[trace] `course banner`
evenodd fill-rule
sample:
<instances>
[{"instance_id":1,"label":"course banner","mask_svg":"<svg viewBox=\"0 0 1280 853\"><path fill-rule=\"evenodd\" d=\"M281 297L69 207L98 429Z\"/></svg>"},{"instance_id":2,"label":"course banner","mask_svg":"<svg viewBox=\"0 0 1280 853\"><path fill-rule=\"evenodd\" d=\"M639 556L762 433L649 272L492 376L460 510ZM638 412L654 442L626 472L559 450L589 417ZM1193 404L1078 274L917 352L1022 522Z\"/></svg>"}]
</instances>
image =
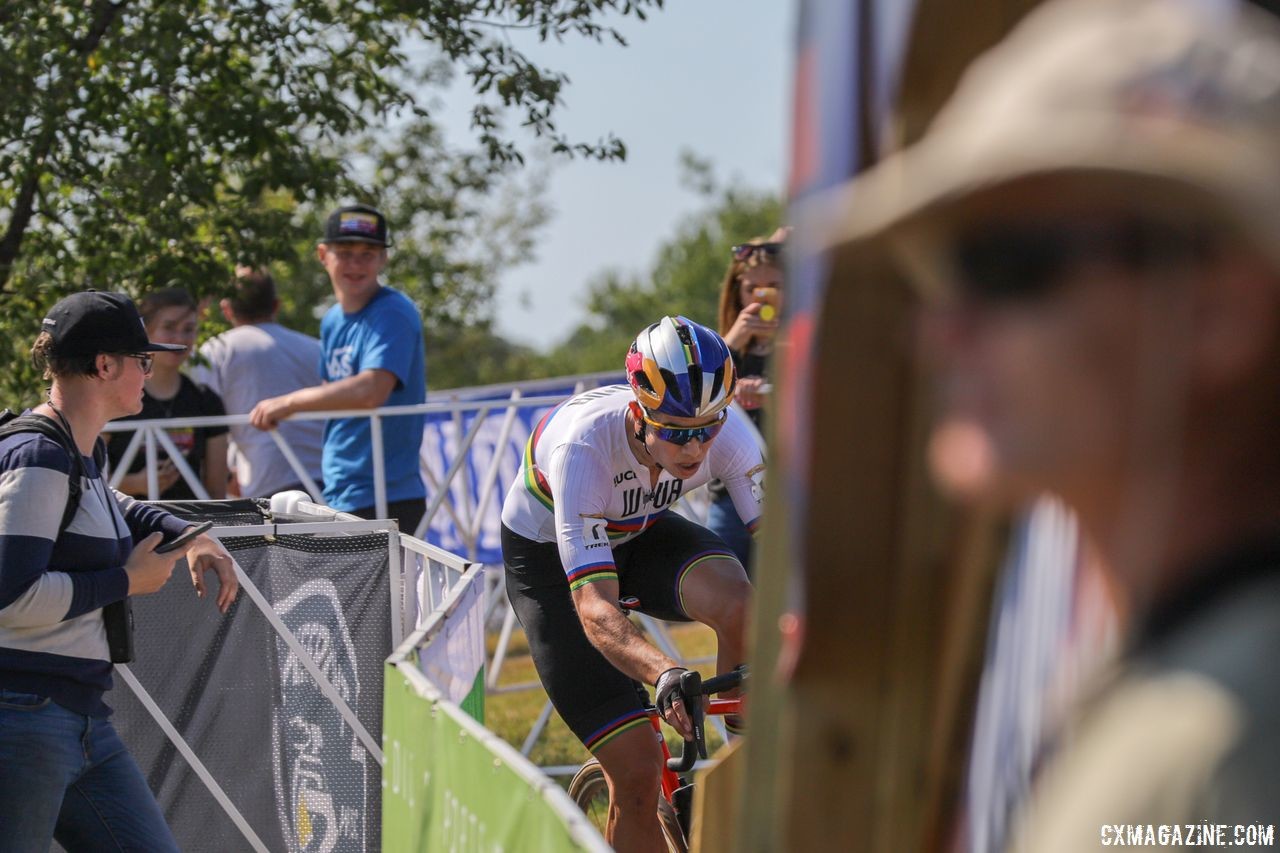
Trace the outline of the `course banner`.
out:
<instances>
[{"instance_id":1,"label":"course banner","mask_svg":"<svg viewBox=\"0 0 1280 853\"><path fill-rule=\"evenodd\" d=\"M494 851L540 853L559 851L609 851L603 840L564 792L526 759L440 694L412 663L387 662L384 686L383 850Z\"/></svg>"},{"instance_id":2,"label":"course banner","mask_svg":"<svg viewBox=\"0 0 1280 853\"><path fill-rule=\"evenodd\" d=\"M455 599L449 607L447 616L434 626L430 640L417 650L419 668L450 702L464 706L478 682L483 684L482 671L485 660L483 582L470 581L460 585ZM471 715L483 723L483 704L471 705L480 713Z\"/></svg>"},{"instance_id":3,"label":"course banner","mask_svg":"<svg viewBox=\"0 0 1280 853\"><path fill-rule=\"evenodd\" d=\"M440 483L460 454L465 454L465 463L450 484L447 506L435 514L424 537L427 541L473 562L500 564L501 509L507 490L520 469L527 439L532 428L552 405L518 405L511 423L506 425L508 404L517 387L508 385L450 391L431 395L431 401L473 402L492 401L503 406L487 412L438 413L427 415L420 455L427 474L428 492L434 496L434 483ZM583 390L626 381L622 372L519 383L520 396L533 398L566 397ZM469 444L464 440L475 430Z\"/></svg>"},{"instance_id":4,"label":"course banner","mask_svg":"<svg viewBox=\"0 0 1280 853\"><path fill-rule=\"evenodd\" d=\"M226 616L193 595L189 584L169 583L158 593L134 599L136 661L129 667L140 685L204 765L210 780L200 778L134 691L119 688L110 694L117 728L156 794L182 851L248 850L245 834L216 798L210 783L216 783L266 850L296 853L362 853L386 848L379 839L381 769L370 747L380 745L383 664L392 647L390 571L391 532L352 532L368 522L333 522L327 535L297 534L237 535L237 526L219 526L216 531L270 611L262 611L245 591ZM343 711L353 714L362 731L357 732Z\"/></svg>"}]
</instances>

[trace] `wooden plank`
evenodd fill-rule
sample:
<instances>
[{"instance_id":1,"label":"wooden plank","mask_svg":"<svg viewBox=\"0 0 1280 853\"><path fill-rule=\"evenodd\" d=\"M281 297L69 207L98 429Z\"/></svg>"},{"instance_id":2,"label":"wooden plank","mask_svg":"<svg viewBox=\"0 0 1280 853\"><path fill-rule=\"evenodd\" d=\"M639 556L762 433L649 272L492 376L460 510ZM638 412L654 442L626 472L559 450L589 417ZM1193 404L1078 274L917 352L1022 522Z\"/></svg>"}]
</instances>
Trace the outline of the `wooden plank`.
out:
<instances>
[{"instance_id":1,"label":"wooden plank","mask_svg":"<svg viewBox=\"0 0 1280 853\"><path fill-rule=\"evenodd\" d=\"M745 773L735 850L941 850L948 842L967 749L994 573L994 519L956 514L934 495L924 464L929 412L927 386L910 337L915 298L882 257L866 252L836 256L815 309L805 316L812 338L787 330L802 352L779 347L776 385L782 405L796 405L797 433L771 437L771 486L758 566L750 733L745 746ZM892 128L861 127L861 137L899 144L917 138L952 91L962 69L1036 4L1035 0L920 0L901 80L897 115ZM804 643L793 673L779 679L777 662L784 657L777 620L797 597L805 615ZM779 482L796 476L804 488L802 513L792 506ZM803 240L804 210L798 210L797 235ZM796 394L791 383L813 389Z\"/></svg>"},{"instance_id":2,"label":"wooden plank","mask_svg":"<svg viewBox=\"0 0 1280 853\"><path fill-rule=\"evenodd\" d=\"M736 805L741 794L744 758L741 748L742 739L723 746L714 756L718 763L706 770L697 772L694 796L694 818L690 841L691 851L730 851L738 849L735 836Z\"/></svg>"}]
</instances>

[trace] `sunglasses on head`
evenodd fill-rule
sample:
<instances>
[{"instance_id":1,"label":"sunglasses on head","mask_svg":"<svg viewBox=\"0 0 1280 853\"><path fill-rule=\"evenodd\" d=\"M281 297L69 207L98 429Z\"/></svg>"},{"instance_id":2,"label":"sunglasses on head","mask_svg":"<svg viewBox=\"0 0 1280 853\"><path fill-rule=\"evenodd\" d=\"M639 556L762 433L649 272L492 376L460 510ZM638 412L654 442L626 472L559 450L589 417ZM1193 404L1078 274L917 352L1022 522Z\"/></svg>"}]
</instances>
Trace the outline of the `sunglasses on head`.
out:
<instances>
[{"instance_id":1,"label":"sunglasses on head","mask_svg":"<svg viewBox=\"0 0 1280 853\"><path fill-rule=\"evenodd\" d=\"M665 424L652 420L646 412L643 416L644 422L653 428L652 432L658 439L675 445L682 446L696 439L704 444L714 439L723 426L727 417L727 410L723 410L716 421L712 423L693 427L677 427Z\"/></svg>"},{"instance_id":2,"label":"sunglasses on head","mask_svg":"<svg viewBox=\"0 0 1280 853\"><path fill-rule=\"evenodd\" d=\"M1108 263L1129 272L1171 267L1208 258L1214 237L1207 225L1188 222L1178 223L1133 218L1108 221L1012 222L992 223L961 233L951 245L951 258L961 296L974 302L997 303L1034 300L1051 294L1079 268L1090 263Z\"/></svg>"},{"instance_id":3,"label":"sunglasses on head","mask_svg":"<svg viewBox=\"0 0 1280 853\"><path fill-rule=\"evenodd\" d=\"M779 242L767 242L763 243L746 243L734 245L731 250L733 259L737 261L744 261L758 253L762 253L768 257L775 258L782 252L783 244Z\"/></svg>"}]
</instances>

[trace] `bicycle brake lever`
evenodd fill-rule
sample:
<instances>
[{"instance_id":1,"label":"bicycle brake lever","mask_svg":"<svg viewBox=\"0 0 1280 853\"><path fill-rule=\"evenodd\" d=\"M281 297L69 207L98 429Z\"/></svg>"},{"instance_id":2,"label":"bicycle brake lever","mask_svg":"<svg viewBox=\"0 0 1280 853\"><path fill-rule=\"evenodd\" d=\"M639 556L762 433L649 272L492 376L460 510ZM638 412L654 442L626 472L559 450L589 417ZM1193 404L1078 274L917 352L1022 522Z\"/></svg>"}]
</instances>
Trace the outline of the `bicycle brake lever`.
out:
<instances>
[{"instance_id":1,"label":"bicycle brake lever","mask_svg":"<svg viewBox=\"0 0 1280 853\"><path fill-rule=\"evenodd\" d=\"M680 691L685 701L686 711L689 716L693 731L693 742L685 741L681 755L670 758L666 762L668 769L678 773L684 773L691 769L699 758L707 759L704 726L704 712L702 700L702 682L700 673L691 670L681 674L680 681Z\"/></svg>"}]
</instances>

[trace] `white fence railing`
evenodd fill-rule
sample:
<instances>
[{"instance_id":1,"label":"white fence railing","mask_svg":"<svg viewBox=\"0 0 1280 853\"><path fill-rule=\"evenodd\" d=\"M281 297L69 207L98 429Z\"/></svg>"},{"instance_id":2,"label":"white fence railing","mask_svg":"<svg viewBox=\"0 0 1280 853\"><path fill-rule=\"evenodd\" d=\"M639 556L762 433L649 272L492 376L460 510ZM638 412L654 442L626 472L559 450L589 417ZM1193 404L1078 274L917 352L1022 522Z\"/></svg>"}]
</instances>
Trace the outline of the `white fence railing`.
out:
<instances>
[{"instance_id":1,"label":"white fence railing","mask_svg":"<svg viewBox=\"0 0 1280 853\"><path fill-rule=\"evenodd\" d=\"M365 410L342 410L298 413L292 420L325 420L336 417L369 419L373 428L375 506L380 517L386 517L386 474L380 438L383 419L399 415L420 414L427 418L418 458L428 497L427 512L415 531L405 531L476 562L498 563L500 507L507 487L517 473L528 434L540 414L578 392L622 380L621 374L595 374L458 390L436 394L425 404ZM111 486L117 486L140 452L144 454L148 499L159 499L158 466L162 449L174 462L181 476L199 500L210 498L197 472L191 469L167 433L168 429L249 424L249 415L162 419L113 422L104 431L134 433L110 475ZM314 502L323 504L323 497L285 438L273 429L272 437Z\"/></svg>"}]
</instances>

